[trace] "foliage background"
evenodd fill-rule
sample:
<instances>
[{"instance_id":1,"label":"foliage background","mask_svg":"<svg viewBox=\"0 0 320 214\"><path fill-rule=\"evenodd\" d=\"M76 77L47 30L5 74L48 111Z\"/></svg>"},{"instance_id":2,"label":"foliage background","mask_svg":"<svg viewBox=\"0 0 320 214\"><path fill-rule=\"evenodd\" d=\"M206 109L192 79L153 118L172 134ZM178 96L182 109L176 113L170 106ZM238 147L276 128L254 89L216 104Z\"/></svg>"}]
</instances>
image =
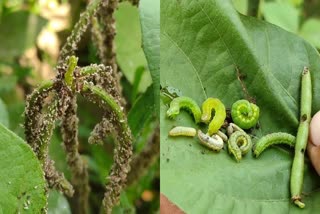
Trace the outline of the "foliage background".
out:
<instances>
[{"instance_id":1,"label":"foliage background","mask_svg":"<svg viewBox=\"0 0 320 214\"><path fill-rule=\"evenodd\" d=\"M24 120L23 116L26 95L30 94L35 87L40 83L55 76L54 66L58 57L59 49L71 31L73 24L78 20L80 12L86 8L87 1L64 0L60 1L52 0L2 0L0 6L0 122L24 139L24 130L22 126ZM139 9L128 2L122 2L115 14L117 33L115 40L116 44L117 62L123 74L121 82L128 104L126 108L129 113L129 122L135 136L134 149L136 153L140 152L156 127L156 114L152 108L149 116L145 118L145 113L139 108L149 105L153 107L153 91L151 86L152 80L145 55L141 47L142 43L141 27ZM91 210L94 214L99 210L103 196L105 179L113 160L113 139L105 139L108 143L101 146L89 146L87 140L91 131L96 123L101 120L102 112L98 108L80 98L78 115L80 120L79 127L80 146L79 150L81 154L85 156L89 166L91 193L90 198ZM115 213L153 212L157 210L159 205L159 165L157 162L138 183L128 188L121 196L121 205L114 210ZM71 176L65 161L65 154L61 145L62 141L58 123L50 145L50 155L55 162L56 167L63 172L67 178ZM76 54L79 58L79 66L99 62L96 49L88 32ZM67 198L55 191L50 191L49 204L49 213L71 213ZM138 106L132 108L137 101Z\"/></svg>"}]
</instances>

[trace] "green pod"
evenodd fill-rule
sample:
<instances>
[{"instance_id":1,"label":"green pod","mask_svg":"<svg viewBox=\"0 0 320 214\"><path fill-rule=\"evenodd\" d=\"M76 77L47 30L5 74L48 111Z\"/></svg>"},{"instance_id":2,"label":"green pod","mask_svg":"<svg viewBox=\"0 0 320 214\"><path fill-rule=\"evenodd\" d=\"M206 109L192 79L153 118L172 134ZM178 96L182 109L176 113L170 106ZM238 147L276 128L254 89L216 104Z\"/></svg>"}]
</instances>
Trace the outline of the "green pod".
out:
<instances>
[{"instance_id":1,"label":"green pod","mask_svg":"<svg viewBox=\"0 0 320 214\"><path fill-rule=\"evenodd\" d=\"M241 128L244 129L248 129L253 127L257 124L259 117L259 111L260 111L258 106L246 100L238 100L232 105L231 114L233 122Z\"/></svg>"},{"instance_id":2,"label":"green pod","mask_svg":"<svg viewBox=\"0 0 320 214\"><path fill-rule=\"evenodd\" d=\"M170 104L170 108L166 111L167 117L174 119L180 112L180 109L184 109L192 113L194 117L194 119L196 123L199 123L201 118L201 111L199 107L195 101L188 97L182 96L173 99Z\"/></svg>"},{"instance_id":3,"label":"green pod","mask_svg":"<svg viewBox=\"0 0 320 214\"><path fill-rule=\"evenodd\" d=\"M202 107L202 112L201 121L205 123L209 123L208 134L211 135L212 135L218 132L219 128L220 129L224 122L226 117L226 110L224 105L219 99L215 98L209 98L203 102ZM214 109L215 113L212 120L211 121L212 116L212 112Z\"/></svg>"}]
</instances>

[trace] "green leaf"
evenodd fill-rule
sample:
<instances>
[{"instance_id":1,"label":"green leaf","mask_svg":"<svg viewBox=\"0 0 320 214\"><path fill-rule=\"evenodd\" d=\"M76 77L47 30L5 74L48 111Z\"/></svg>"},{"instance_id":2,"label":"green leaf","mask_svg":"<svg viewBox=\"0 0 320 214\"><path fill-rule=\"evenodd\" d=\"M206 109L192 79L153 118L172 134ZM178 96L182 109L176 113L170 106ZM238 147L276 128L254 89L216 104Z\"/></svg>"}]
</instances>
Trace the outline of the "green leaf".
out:
<instances>
[{"instance_id":1,"label":"green leaf","mask_svg":"<svg viewBox=\"0 0 320 214\"><path fill-rule=\"evenodd\" d=\"M304 22L301 28L300 33L301 36L312 44L316 47L320 49L320 21L319 19L309 18L311 19L307 19L306 22Z\"/></svg>"},{"instance_id":2,"label":"green leaf","mask_svg":"<svg viewBox=\"0 0 320 214\"><path fill-rule=\"evenodd\" d=\"M230 1L220 0L210 1L204 0L194 1L182 0L178 1L162 0L161 5L161 86L171 86L182 91L182 95L192 97L200 106L207 97L219 97L228 109L236 101L245 97L235 66L238 67L242 81L251 97L255 98L261 113L259 129L254 133L258 138L268 133L281 131L296 134L298 123L301 74L304 66L309 66L312 73L313 89L313 113L320 109L320 86L320 60L318 52L309 44L300 38L271 24L249 17L237 14ZM250 151L239 164L224 149L219 153L215 153L200 145L196 138L178 137L168 137L168 133L171 128L179 125L200 128L194 123L191 115L183 111L174 121L165 117L168 106L160 103L161 156L161 192L187 213L205 213L209 211L220 213L314 213L320 211L320 181L309 161L306 161L303 196L306 206L303 210L296 207L290 200L289 180L293 155L292 151L275 147L268 149L256 160Z\"/></svg>"},{"instance_id":3,"label":"green leaf","mask_svg":"<svg viewBox=\"0 0 320 214\"><path fill-rule=\"evenodd\" d=\"M48 214L71 214L71 212L69 204L65 196L62 195L62 194L55 190L51 190L49 193L48 202Z\"/></svg>"},{"instance_id":4,"label":"green leaf","mask_svg":"<svg viewBox=\"0 0 320 214\"><path fill-rule=\"evenodd\" d=\"M33 46L36 40L36 38L42 28L46 23L45 19L30 13L26 11L19 11L8 14L1 19L0 28L0 57L1 61L10 62L14 60L14 58L19 56L27 49Z\"/></svg>"},{"instance_id":5,"label":"green leaf","mask_svg":"<svg viewBox=\"0 0 320 214\"><path fill-rule=\"evenodd\" d=\"M153 101L154 93L153 85L152 85L148 87L147 91L138 98L131 109L128 114L128 122L133 136L136 138L138 135L143 129L148 122L155 114L153 106Z\"/></svg>"},{"instance_id":6,"label":"green leaf","mask_svg":"<svg viewBox=\"0 0 320 214\"><path fill-rule=\"evenodd\" d=\"M279 26L286 30L291 32L296 33L298 32L299 22L299 10L290 4L285 2L265 2L262 6L262 12L266 21Z\"/></svg>"},{"instance_id":7,"label":"green leaf","mask_svg":"<svg viewBox=\"0 0 320 214\"><path fill-rule=\"evenodd\" d=\"M0 167L1 171L0 176L0 213L41 213L41 210L45 208L46 205L45 184L44 174L40 164L32 150L24 141L12 132L0 124Z\"/></svg>"},{"instance_id":8,"label":"green leaf","mask_svg":"<svg viewBox=\"0 0 320 214\"><path fill-rule=\"evenodd\" d=\"M6 105L2 100L1 98L0 100L0 123L7 127L9 127L9 117Z\"/></svg>"},{"instance_id":9,"label":"green leaf","mask_svg":"<svg viewBox=\"0 0 320 214\"><path fill-rule=\"evenodd\" d=\"M248 4L248 0L232 0L234 6L237 10L239 13L243 14L247 14Z\"/></svg>"},{"instance_id":10,"label":"green leaf","mask_svg":"<svg viewBox=\"0 0 320 214\"><path fill-rule=\"evenodd\" d=\"M154 96L154 106L155 112L159 112L159 92L160 84L159 86L160 72L160 0L141 0L139 3L140 17L142 29L142 39L143 49L145 53L148 62L148 66L150 71L153 82ZM158 116L158 113L155 114Z\"/></svg>"},{"instance_id":11,"label":"green leaf","mask_svg":"<svg viewBox=\"0 0 320 214\"><path fill-rule=\"evenodd\" d=\"M117 33L115 39L117 55L117 60L121 69L126 77L130 83L133 83L136 70L139 66L147 67L147 63L146 58L141 47L141 28L139 19L139 15L137 7L133 6L128 2L119 3L119 7L115 14ZM151 77L149 72L145 72L139 85L139 92L145 91L147 87L151 84Z\"/></svg>"}]
</instances>

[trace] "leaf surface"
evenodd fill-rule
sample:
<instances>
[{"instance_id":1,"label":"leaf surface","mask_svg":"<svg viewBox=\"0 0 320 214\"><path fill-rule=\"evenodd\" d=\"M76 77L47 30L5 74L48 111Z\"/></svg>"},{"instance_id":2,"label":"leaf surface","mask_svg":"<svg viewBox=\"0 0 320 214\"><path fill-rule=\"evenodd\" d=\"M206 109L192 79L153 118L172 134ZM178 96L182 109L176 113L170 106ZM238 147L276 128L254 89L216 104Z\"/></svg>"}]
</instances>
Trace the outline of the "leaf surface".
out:
<instances>
[{"instance_id":1,"label":"leaf surface","mask_svg":"<svg viewBox=\"0 0 320 214\"><path fill-rule=\"evenodd\" d=\"M148 66L150 71L154 86L153 85L154 91L154 108L156 112L159 112L159 92L160 84L159 86L160 72L160 0L141 0L139 3L140 18L141 22L142 34L142 43L145 54L148 62ZM158 115L158 113L155 114Z\"/></svg>"},{"instance_id":2,"label":"leaf surface","mask_svg":"<svg viewBox=\"0 0 320 214\"><path fill-rule=\"evenodd\" d=\"M173 87L180 90L184 96L192 97L200 106L207 97L218 97L229 109L234 102L247 96L243 88L244 85L250 97L255 99L260 109L260 128L252 133L258 138L268 133L281 131L295 134L298 126L301 73L304 66L308 66L312 72L313 92L313 113L320 109L320 94L315 92L320 90L320 62L318 52L304 40L278 27L251 17L240 15L233 7L231 1L219 0L180 1L162 0L161 8L161 85ZM190 114L183 112L173 121L164 116L168 108L162 101L160 105L161 141L161 192L187 213L206 213L210 211L217 213L313 213L320 209L320 184L319 179L308 160L306 160L304 186L303 190L306 207L302 211L290 202L289 180L293 155L292 150L275 147L268 149L256 160L250 151L239 164L228 154L226 149L217 154L201 146L196 138L176 137L168 137L168 133L171 128L179 125L200 128L206 131L206 126L196 126Z\"/></svg>"},{"instance_id":3,"label":"leaf surface","mask_svg":"<svg viewBox=\"0 0 320 214\"><path fill-rule=\"evenodd\" d=\"M32 150L24 141L12 132L0 124L0 167L1 171L0 178L0 213L41 213L41 210L46 206L45 183L44 175L39 162Z\"/></svg>"}]
</instances>

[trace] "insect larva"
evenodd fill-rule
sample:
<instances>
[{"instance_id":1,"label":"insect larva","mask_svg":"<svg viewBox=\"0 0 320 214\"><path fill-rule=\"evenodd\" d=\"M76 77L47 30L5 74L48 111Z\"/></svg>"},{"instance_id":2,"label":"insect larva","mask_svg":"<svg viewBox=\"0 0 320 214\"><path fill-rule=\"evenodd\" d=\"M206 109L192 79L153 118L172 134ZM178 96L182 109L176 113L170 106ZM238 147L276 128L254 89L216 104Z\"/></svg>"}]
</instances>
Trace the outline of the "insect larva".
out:
<instances>
[{"instance_id":1,"label":"insect larva","mask_svg":"<svg viewBox=\"0 0 320 214\"><path fill-rule=\"evenodd\" d=\"M309 132L309 125L311 118L312 96L312 90L311 75L309 70L306 66L302 72L301 87L300 110L300 123L298 128L295 149L295 153L291 171L290 184L291 198L296 205L301 208L304 208L305 204L301 200L301 194L303 185L304 171L304 156L308 138Z\"/></svg>"},{"instance_id":2,"label":"insect larva","mask_svg":"<svg viewBox=\"0 0 320 214\"><path fill-rule=\"evenodd\" d=\"M168 117L173 119L180 113L180 109L185 109L192 113L194 117L195 122L198 123L200 122L201 116L201 111L199 107L196 102L192 99L188 97L181 96L173 99L170 104L170 108L168 109L166 114L167 114Z\"/></svg>"},{"instance_id":3,"label":"insect larva","mask_svg":"<svg viewBox=\"0 0 320 214\"><path fill-rule=\"evenodd\" d=\"M248 129L256 125L257 122L259 118L259 107L256 105L246 100L239 100L232 105L231 114L233 122L237 125L243 129Z\"/></svg>"},{"instance_id":4,"label":"insect larva","mask_svg":"<svg viewBox=\"0 0 320 214\"><path fill-rule=\"evenodd\" d=\"M244 132L245 131L240 128L240 127L233 123L229 123L228 127L227 128L228 137L229 136L233 135L231 134L234 133L236 131L240 131Z\"/></svg>"},{"instance_id":5,"label":"insect larva","mask_svg":"<svg viewBox=\"0 0 320 214\"><path fill-rule=\"evenodd\" d=\"M172 128L169 132L169 136L187 136L194 137L196 134L196 129L190 127L186 127L179 126Z\"/></svg>"},{"instance_id":6,"label":"insect larva","mask_svg":"<svg viewBox=\"0 0 320 214\"><path fill-rule=\"evenodd\" d=\"M227 135L223 133L223 132L219 130L217 133L217 135L221 138L222 138L223 141L226 142L228 141L228 139Z\"/></svg>"},{"instance_id":7,"label":"insect larva","mask_svg":"<svg viewBox=\"0 0 320 214\"><path fill-rule=\"evenodd\" d=\"M203 102L202 107L202 112L201 121L205 123L209 123L210 122L208 130L209 135L212 135L218 132L218 131L221 127L223 124L226 117L226 110L224 105L219 99L215 98L209 98ZM213 109L215 112L215 113L212 120L211 119Z\"/></svg>"},{"instance_id":8,"label":"insect larva","mask_svg":"<svg viewBox=\"0 0 320 214\"><path fill-rule=\"evenodd\" d=\"M272 145L279 144L284 144L294 147L295 143L295 137L292 135L287 133L279 132L278 133L274 133L266 135L259 139L259 140L255 145L253 151L254 156L257 157L267 148Z\"/></svg>"},{"instance_id":9,"label":"insect larva","mask_svg":"<svg viewBox=\"0 0 320 214\"><path fill-rule=\"evenodd\" d=\"M230 135L228 142L228 147L229 153L231 153L239 163L242 158L242 155L244 155L250 150L252 146L252 142L250 136L245 133L246 132L240 131L236 131Z\"/></svg>"},{"instance_id":10,"label":"insect larva","mask_svg":"<svg viewBox=\"0 0 320 214\"><path fill-rule=\"evenodd\" d=\"M205 134L200 130L198 130L198 137L200 141L201 144L215 151L220 151L223 147L224 144L222 138L217 135L214 135L210 137L209 135Z\"/></svg>"}]
</instances>

